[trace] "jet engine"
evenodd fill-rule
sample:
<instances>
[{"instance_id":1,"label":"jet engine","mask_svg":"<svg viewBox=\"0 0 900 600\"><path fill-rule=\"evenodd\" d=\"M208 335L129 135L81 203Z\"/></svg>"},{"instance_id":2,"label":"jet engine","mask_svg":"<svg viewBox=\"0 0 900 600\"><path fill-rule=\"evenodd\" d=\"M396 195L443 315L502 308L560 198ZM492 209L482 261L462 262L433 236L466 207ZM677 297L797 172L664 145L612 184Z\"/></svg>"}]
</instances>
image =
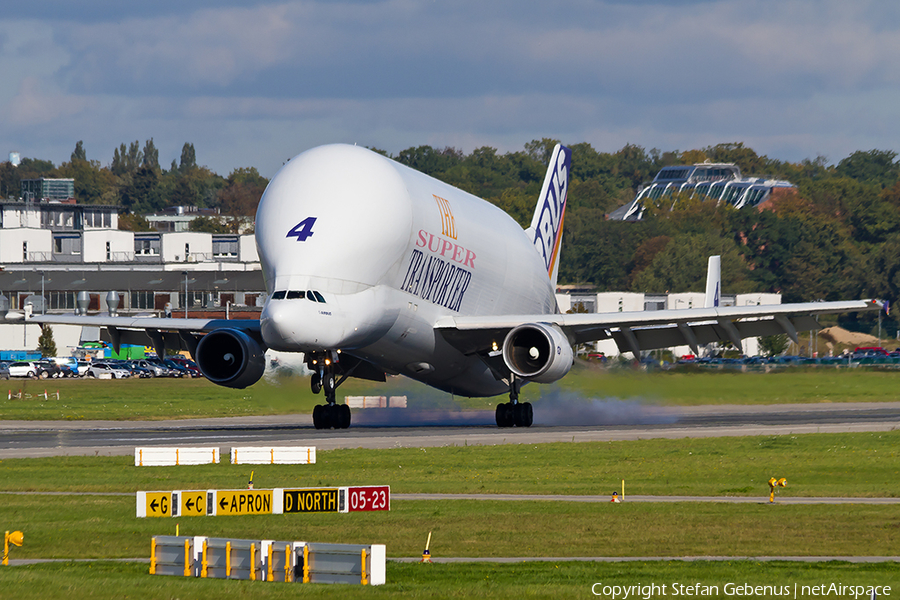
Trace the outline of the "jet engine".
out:
<instances>
[{"instance_id":1,"label":"jet engine","mask_svg":"<svg viewBox=\"0 0 900 600\"><path fill-rule=\"evenodd\" d=\"M543 323L530 323L517 326L508 333L503 344L503 358L508 368L516 375L524 379L540 383L550 383L558 380L567 374L573 365L574 359L572 348L565 334L555 325Z\"/></svg>"},{"instance_id":2,"label":"jet engine","mask_svg":"<svg viewBox=\"0 0 900 600\"><path fill-rule=\"evenodd\" d=\"M263 375L266 364L264 351L258 342L241 329L217 329L207 334L199 341L195 358L201 371L211 382L227 387L243 389L257 382Z\"/></svg>"}]
</instances>

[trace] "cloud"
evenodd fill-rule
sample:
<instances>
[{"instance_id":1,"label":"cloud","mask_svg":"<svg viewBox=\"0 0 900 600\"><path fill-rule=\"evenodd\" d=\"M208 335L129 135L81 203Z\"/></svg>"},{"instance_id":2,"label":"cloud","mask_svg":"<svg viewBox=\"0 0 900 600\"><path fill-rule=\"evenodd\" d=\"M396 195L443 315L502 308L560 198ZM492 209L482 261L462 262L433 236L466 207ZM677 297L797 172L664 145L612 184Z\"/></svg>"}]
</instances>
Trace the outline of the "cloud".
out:
<instances>
[{"instance_id":1,"label":"cloud","mask_svg":"<svg viewBox=\"0 0 900 600\"><path fill-rule=\"evenodd\" d=\"M791 161L823 153L837 160L855 150L892 146L900 133L894 114L900 83L900 4L881 1L794 0L650 1L631 2L572 0L556 3L500 1L420 2L414 0L254 2L199 0L195 2L122 3L103 0L87 6L49 0L11 5L0 23L0 64L7 78L0 105L16 118L2 142L17 146L67 134L52 146L68 148L63 160L79 138L108 154L122 141L155 137L162 153L168 142L175 157L183 141L194 141L200 161L221 172L264 159L275 165L316 143L345 140L396 151L422 143L471 149L486 144L507 152L541 136L590 142L599 150L614 151L627 142L665 149L687 149L728 141L744 141L761 153ZM271 175L269 164L256 165Z\"/></svg>"}]
</instances>

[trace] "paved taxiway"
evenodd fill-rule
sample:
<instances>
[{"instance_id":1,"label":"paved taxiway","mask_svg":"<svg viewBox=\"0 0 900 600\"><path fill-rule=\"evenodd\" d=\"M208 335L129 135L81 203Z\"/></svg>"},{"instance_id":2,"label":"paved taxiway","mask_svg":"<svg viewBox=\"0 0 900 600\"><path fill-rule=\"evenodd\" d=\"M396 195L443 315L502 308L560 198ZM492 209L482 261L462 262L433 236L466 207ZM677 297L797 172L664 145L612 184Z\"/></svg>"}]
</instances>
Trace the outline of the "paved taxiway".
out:
<instances>
[{"instance_id":1,"label":"paved taxiway","mask_svg":"<svg viewBox=\"0 0 900 600\"><path fill-rule=\"evenodd\" d=\"M315 431L309 415L125 422L117 421L0 421L0 458L35 457L69 455L132 455L136 446L315 445L318 449L419 447L631 440L636 439L798 434L824 432L874 432L900 429L900 402L872 403L701 406L697 407L658 407L623 403L604 404L593 411L587 411L582 425L560 424L541 420L539 405L535 405L536 425L526 429L497 429L491 411L420 411L397 409L355 411L353 427L345 431Z\"/></svg>"}]
</instances>

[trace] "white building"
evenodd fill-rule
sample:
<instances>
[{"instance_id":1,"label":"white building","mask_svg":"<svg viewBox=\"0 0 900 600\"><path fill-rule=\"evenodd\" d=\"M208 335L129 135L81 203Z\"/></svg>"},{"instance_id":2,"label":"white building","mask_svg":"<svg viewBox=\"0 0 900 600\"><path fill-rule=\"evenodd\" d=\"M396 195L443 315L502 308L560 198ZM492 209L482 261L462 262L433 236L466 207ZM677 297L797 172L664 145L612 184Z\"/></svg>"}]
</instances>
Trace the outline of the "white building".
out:
<instances>
[{"instance_id":1,"label":"white building","mask_svg":"<svg viewBox=\"0 0 900 600\"><path fill-rule=\"evenodd\" d=\"M704 306L705 294L692 292L665 294L650 294L627 292L613 292L591 293L573 287L565 292L556 294L557 303L561 313L570 311L597 313L632 312L700 308ZM754 293L755 294L723 295L721 299L721 306L749 306L781 304L781 294ZM610 357L615 357L621 354L613 338L596 342L594 351ZM759 354L759 338L745 338L743 342L743 354L750 356ZM694 353L688 345L674 347L670 349L677 358Z\"/></svg>"}]
</instances>

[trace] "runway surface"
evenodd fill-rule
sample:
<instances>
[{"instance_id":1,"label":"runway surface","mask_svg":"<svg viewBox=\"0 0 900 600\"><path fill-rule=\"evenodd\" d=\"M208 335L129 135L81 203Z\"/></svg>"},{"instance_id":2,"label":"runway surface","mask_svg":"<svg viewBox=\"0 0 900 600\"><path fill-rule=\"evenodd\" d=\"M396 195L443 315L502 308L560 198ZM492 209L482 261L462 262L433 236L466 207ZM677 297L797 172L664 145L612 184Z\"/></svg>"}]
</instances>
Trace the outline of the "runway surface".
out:
<instances>
[{"instance_id":1,"label":"runway surface","mask_svg":"<svg viewBox=\"0 0 900 600\"><path fill-rule=\"evenodd\" d=\"M491 411L420 411L401 409L371 409L355 411L350 430L322 431L313 429L310 415L197 419L173 421L0 421L0 459L71 455L132 455L136 446L192 446L315 445L318 449L419 447L631 440L637 439L799 434L803 433L889 431L900 428L900 402L874 403L758 405L724 405L689 407L661 407L634 402L608 401L567 405L535 406L535 425L530 428L496 428Z\"/></svg>"}]
</instances>

